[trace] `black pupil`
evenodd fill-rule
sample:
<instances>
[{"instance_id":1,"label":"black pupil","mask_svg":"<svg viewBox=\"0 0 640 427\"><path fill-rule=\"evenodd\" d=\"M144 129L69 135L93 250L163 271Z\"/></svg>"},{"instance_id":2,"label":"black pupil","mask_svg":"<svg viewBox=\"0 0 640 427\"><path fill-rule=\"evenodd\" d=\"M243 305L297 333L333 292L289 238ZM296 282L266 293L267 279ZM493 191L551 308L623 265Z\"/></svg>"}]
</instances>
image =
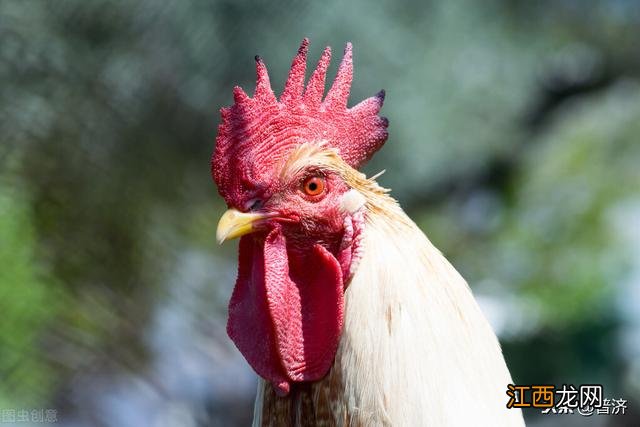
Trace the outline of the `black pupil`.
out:
<instances>
[{"instance_id":1,"label":"black pupil","mask_svg":"<svg viewBox=\"0 0 640 427\"><path fill-rule=\"evenodd\" d=\"M316 191L318 187L318 185L317 183L312 181L308 185L308 189L313 192L314 191Z\"/></svg>"}]
</instances>

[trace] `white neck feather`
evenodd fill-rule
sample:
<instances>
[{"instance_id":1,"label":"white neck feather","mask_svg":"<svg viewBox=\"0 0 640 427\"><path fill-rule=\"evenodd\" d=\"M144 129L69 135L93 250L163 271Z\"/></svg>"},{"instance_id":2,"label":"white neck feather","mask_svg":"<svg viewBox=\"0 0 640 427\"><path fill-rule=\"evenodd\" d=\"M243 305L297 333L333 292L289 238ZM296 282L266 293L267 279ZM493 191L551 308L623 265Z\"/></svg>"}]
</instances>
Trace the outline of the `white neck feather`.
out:
<instances>
[{"instance_id":1,"label":"white neck feather","mask_svg":"<svg viewBox=\"0 0 640 427\"><path fill-rule=\"evenodd\" d=\"M366 425L418 426L504 426L523 425L522 416L519 409L505 409L507 384L512 382L496 337L472 295L467 283L410 219L395 204L392 216L369 213L365 229L363 258L346 292L345 326L334 369L341 369L348 414L367 421Z\"/></svg>"}]
</instances>

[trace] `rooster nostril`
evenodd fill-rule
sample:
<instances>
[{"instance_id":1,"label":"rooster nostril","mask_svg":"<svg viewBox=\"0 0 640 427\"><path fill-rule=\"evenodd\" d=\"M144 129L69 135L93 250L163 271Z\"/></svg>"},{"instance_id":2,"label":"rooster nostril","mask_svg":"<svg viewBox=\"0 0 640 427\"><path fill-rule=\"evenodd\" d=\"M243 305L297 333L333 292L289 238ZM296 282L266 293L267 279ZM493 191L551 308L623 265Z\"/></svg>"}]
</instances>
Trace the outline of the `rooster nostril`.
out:
<instances>
[{"instance_id":1,"label":"rooster nostril","mask_svg":"<svg viewBox=\"0 0 640 427\"><path fill-rule=\"evenodd\" d=\"M253 211L259 209L262 205L262 200L255 198L257 199L252 199L248 201L245 205L246 206L248 206L248 210L251 211Z\"/></svg>"}]
</instances>

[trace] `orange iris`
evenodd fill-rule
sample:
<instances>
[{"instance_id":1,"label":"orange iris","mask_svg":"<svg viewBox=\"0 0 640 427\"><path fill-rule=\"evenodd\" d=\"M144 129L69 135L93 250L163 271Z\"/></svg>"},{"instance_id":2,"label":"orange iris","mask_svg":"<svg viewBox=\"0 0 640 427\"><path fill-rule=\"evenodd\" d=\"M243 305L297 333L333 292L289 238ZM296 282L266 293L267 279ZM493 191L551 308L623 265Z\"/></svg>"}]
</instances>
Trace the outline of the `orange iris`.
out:
<instances>
[{"instance_id":1,"label":"orange iris","mask_svg":"<svg viewBox=\"0 0 640 427\"><path fill-rule=\"evenodd\" d=\"M305 193L310 196L315 196L319 195L323 193L325 188L325 183L323 177L313 176L315 177L310 177L306 179L303 183L303 189Z\"/></svg>"}]
</instances>

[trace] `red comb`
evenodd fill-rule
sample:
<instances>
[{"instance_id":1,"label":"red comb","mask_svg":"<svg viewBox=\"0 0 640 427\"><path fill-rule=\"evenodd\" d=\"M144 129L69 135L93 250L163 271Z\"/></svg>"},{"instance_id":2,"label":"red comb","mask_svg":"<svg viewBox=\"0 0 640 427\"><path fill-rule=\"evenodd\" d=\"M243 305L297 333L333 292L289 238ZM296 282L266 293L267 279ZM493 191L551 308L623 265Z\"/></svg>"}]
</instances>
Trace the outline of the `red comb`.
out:
<instances>
[{"instance_id":1,"label":"red comb","mask_svg":"<svg viewBox=\"0 0 640 427\"><path fill-rule=\"evenodd\" d=\"M293 60L283 93L278 100L272 91L266 67L262 59L256 56L257 81L253 98L249 97L239 86L234 88L234 105L221 109L222 120L219 126L212 163L212 173L221 194L230 205L239 205L247 192L257 191L264 179L263 174L269 173L269 167L297 146L305 142L324 141L330 146L336 148L343 159L354 168L359 167L379 149L387 138L388 119L377 116L384 99L384 90L351 108L346 108L353 76L352 45L347 43L335 80L323 100L326 75L332 52L328 46L322 54L317 66L305 88L304 84L309 40L305 38Z\"/></svg>"}]
</instances>

